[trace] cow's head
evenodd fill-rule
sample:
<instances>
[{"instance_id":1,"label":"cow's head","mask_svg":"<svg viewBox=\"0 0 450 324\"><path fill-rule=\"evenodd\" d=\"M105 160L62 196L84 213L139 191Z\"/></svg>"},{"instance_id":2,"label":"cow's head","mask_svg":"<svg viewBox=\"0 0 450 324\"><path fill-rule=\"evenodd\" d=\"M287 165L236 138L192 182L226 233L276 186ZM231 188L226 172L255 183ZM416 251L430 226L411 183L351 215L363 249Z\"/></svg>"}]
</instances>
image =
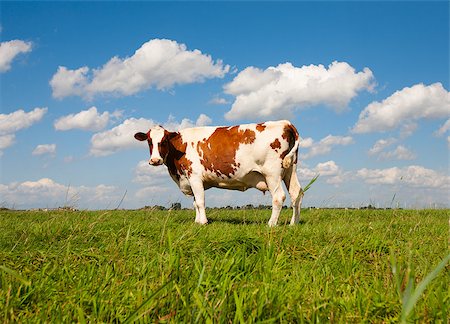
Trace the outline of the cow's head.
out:
<instances>
[{"instance_id":1,"label":"cow's head","mask_svg":"<svg viewBox=\"0 0 450 324\"><path fill-rule=\"evenodd\" d=\"M157 126L152 128L146 133L139 132L134 135L135 138L140 141L148 141L150 153L150 157L149 164L155 166L162 165L165 161L167 157L169 150L169 141L170 133L161 126Z\"/></svg>"}]
</instances>

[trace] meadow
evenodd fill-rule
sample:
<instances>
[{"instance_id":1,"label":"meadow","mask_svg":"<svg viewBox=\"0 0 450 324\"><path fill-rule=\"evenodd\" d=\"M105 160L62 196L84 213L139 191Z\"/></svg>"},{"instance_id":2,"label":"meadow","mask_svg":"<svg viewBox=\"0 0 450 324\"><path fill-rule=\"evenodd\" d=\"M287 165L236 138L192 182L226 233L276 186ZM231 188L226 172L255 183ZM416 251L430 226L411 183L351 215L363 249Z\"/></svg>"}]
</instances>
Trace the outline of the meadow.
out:
<instances>
[{"instance_id":1,"label":"meadow","mask_svg":"<svg viewBox=\"0 0 450 324\"><path fill-rule=\"evenodd\" d=\"M278 228L268 228L269 210L209 210L210 225L202 226L194 224L194 212L185 210L175 211L1 211L0 216L0 314L2 322L161 322L247 323L252 322L410 322L448 322L450 305L449 233L449 210L329 210L303 209L299 226L289 227L290 210L282 210Z\"/></svg>"}]
</instances>

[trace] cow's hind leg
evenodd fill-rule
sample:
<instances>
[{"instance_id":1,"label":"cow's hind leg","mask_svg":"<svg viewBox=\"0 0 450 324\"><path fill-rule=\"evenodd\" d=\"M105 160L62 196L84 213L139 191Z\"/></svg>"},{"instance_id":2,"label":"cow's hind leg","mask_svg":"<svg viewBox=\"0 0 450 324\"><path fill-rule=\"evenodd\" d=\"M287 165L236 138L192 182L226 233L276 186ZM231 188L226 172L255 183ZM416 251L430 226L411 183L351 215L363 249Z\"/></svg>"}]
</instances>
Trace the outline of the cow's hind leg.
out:
<instances>
[{"instance_id":1,"label":"cow's hind leg","mask_svg":"<svg viewBox=\"0 0 450 324\"><path fill-rule=\"evenodd\" d=\"M208 221L206 217L205 206L205 199L203 183L201 181L197 181L193 180L195 181L190 181L191 188L194 195L194 206L196 213L196 217L195 222L198 223L202 224L206 224Z\"/></svg>"},{"instance_id":2,"label":"cow's hind leg","mask_svg":"<svg viewBox=\"0 0 450 324\"><path fill-rule=\"evenodd\" d=\"M194 198L193 204L194 208L196 217L195 218L195 222L198 223L200 218L198 217L200 216L199 212L199 208L198 208L196 203L195 200L195 196Z\"/></svg>"},{"instance_id":3,"label":"cow's hind leg","mask_svg":"<svg viewBox=\"0 0 450 324\"><path fill-rule=\"evenodd\" d=\"M293 164L289 169L287 169L283 180L288 190L292 203L293 213L290 224L293 225L299 223L299 220L302 200L303 196L303 192L297 176L296 169L297 165Z\"/></svg>"},{"instance_id":4,"label":"cow's hind leg","mask_svg":"<svg viewBox=\"0 0 450 324\"><path fill-rule=\"evenodd\" d=\"M268 225L272 227L277 225L279 215L286 197L281 182L281 176L274 177L270 176L266 178L266 182L268 186L270 192L272 196L272 213Z\"/></svg>"}]
</instances>

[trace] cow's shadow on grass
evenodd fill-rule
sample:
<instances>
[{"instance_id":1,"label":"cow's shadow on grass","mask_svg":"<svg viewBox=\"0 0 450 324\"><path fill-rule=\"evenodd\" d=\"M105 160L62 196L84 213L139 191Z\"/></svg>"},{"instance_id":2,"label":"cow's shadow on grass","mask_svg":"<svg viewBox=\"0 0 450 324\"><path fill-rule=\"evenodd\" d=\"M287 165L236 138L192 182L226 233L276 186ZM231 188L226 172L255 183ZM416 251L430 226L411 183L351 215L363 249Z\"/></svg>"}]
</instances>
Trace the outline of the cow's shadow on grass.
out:
<instances>
[{"instance_id":1,"label":"cow's shadow on grass","mask_svg":"<svg viewBox=\"0 0 450 324\"><path fill-rule=\"evenodd\" d=\"M260 220L254 219L247 219L230 217L228 218L209 218L208 220L208 224L216 224L225 223L237 225L252 224L259 225L267 223L265 220L261 219Z\"/></svg>"},{"instance_id":2,"label":"cow's shadow on grass","mask_svg":"<svg viewBox=\"0 0 450 324\"><path fill-rule=\"evenodd\" d=\"M256 219L249 219L235 218L231 217L229 218L209 218L208 220L208 224L215 224L226 223L236 225L244 225L248 224L255 225L267 225L268 221L268 218L267 220L263 219L258 220ZM289 224L290 220L289 220L285 222L281 220L278 221L278 226L290 225ZM299 225L300 225L307 223L303 220L300 220L298 224Z\"/></svg>"}]
</instances>

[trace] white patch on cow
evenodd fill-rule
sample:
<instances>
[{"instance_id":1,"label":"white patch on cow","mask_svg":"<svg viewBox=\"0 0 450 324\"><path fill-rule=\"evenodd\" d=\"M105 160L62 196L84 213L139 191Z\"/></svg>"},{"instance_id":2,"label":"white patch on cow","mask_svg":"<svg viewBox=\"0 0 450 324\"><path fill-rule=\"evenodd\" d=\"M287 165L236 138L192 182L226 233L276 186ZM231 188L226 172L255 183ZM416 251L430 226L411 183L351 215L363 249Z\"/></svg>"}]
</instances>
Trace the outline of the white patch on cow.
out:
<instances>
[{"instance_id":1,"label":"white patch on cow","mask_svg":"<svg viewBox=\"0 0 450 324\"><path fill-rule=\"evenodd\" d=\"M173 180L177 183L181 191L185 194L194 196L194 208L196 212L195 222L202 224L208 223L205 210L204 190L214 187L227 189L244 191L250 188L255 188L263 192L270 191L272 198L272 213L268 226L273 226L277 224L279 214L286 196L281 182L286 183L293 205L293 213L290 224L296 224L299 220L301 202L303 194L296 173L296 159L294 159L286 166L281 156L285 151L289 155L297 154L298 139L290 149L289 141L282 137L287 125L291 125L289 121L278 121L274 122L265 122L263 131L258 131L257 124L240 125L238 129L244 134L247 129L254 132L254 141L250 143L240 143L235 152L235 158L232 165L233 171L229 174L224 174L215 169L214 161L209 161L208 170L203 166L202 161L204 154L203 150L198 149L199 144L208 140L218 127L201 127L182 129L179 133L186 148L184 158L190 162L189 171L177 170L179 177L172 175ZM161 156L158 147L164 135L164 128L158 127L151 130L150 134L153 144L152 160ZM275 143L281 147L274 148L270 145ZM226 127L230 131L234 126ZM211 149L210 142L207 147ZM221 152L216 152L218 156Z\"/></svg>"},{"instance_id":2,"label":"white patch on cow","mask_svg":"<svg viewBox=\"0 0 450 324\"><path fill-rule=\"evenodd\" d=\"M153 161L162 160L161 153L160 155L159 149L159 145L161 142L164 136L164 130L162 127L158 126L156 127L151 129L150 133L150 137L152 141L153 147L152 153L151 156L150 161Z\"/></svg>"}]
</instances>

